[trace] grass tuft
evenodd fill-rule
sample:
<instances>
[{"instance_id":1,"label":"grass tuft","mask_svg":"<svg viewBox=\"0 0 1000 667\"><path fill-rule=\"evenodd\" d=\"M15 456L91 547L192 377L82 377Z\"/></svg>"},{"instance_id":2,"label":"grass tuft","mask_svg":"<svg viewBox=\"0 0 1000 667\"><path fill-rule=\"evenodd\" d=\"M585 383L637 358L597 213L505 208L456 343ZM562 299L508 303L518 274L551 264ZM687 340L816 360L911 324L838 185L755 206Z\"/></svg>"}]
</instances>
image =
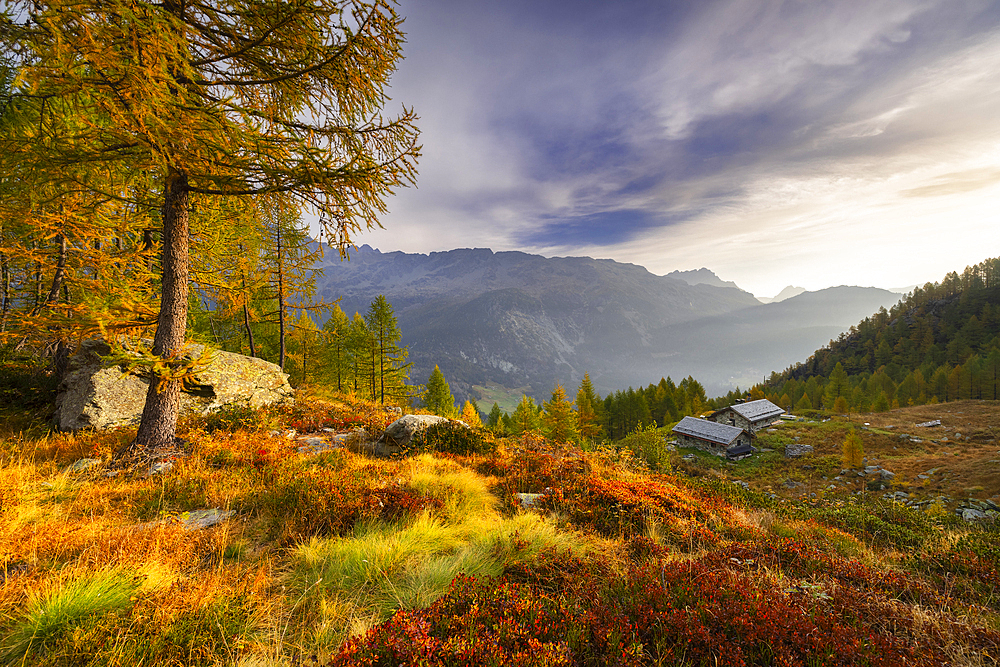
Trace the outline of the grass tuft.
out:
<instances>
[{"instance_id":1,"label":"grass tuft","mask_svg":"<svg viewBox=\"0 0 1000 667\"><path fill-rule=\"evenodd\" d=\"M143 583L143 577L137 577L126 571L116 569L103 572L92 573L81 578L57 585L37 596L30 597L25 612L13 622L0 646L0 657L8 664L15 664L25 659L30 652L43 652L52 650L77 625L86 618L124 610L131 606L133 597Z\"/></svg>"}]
</instances>

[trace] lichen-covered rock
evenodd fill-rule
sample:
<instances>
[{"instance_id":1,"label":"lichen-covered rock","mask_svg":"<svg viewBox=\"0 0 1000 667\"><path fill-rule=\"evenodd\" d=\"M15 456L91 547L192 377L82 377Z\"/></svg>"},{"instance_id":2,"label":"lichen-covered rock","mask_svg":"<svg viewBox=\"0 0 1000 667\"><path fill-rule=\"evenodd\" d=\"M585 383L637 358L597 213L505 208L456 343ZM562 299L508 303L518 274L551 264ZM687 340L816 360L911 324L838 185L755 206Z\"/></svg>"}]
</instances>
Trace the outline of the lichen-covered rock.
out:
<instances>
[{"instance_id":1,"label":"lichen-covered rock","mask_svg":"<svg viewBox=\"0 0 1000 667\"><path fill-rule=\"evenodd\" d=\"M448 422L447 418L434 415L405 415L388 426L376 442L375 453L384 455L399 452L409 445L414 436L420 431L434 424Z\"/></svg>"},{"instance_id":2,"label":"lichen-covered rock","mask_svg":"<svg viewBox=\"0 0 1000 667\"><path fill-rule=\"evenodd\" d=\"M54 418L55 426L61 430L76 430L84 428L104 429L139 423L148 389L148 379L105 361L101 356L110 354L111 348L102 340L88 340L83 343L78 353L71 358L67 374L60 385ZM215 350L209 364L196 374L194 382L185 384L181 409L207 413L229 405L248 405L256 407L291 399L293 391L287 381L288 376L276 365L264 360ZM203 346L193 345L191 354L200 355L205 351Z\"/></svg>"},{"instance_id":3,"label":"lichen-covered rock","mask_svg":"<svg viewBox=\"0 0 1000 667\"><path fill-rule=\"evenodd\" d=\"M790 444L785 446L785 458L798 458L815 453L812 445L794 444Z\"/></svg>"}]
</instances>

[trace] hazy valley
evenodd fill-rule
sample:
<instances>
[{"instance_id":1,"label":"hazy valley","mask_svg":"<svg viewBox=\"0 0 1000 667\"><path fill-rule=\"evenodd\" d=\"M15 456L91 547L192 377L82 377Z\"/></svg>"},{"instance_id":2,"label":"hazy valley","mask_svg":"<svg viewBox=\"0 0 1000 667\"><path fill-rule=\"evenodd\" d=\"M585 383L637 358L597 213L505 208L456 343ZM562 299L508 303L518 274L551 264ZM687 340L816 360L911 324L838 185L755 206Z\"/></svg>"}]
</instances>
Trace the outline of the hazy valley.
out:
<instances>
[{"instance_id":1,"label":"hazy valley","mask_svg":"<svg viewBox=\"0 0 1000 667\"><path fill-rule=\"evenodd\" d=\"M437 363L460 399L485 397L473 387L498 386L540 398L548 395L556 381L574 387L587 372L600 393L648 384L668 375L678 380L691 374L704 384L710 396L724 393L738 385L745 388L805 358L863 318L898 302L900 294L875 288L837 287L797 295L766 305L730 282L723 282L707 269L657 276L640 266L587 258L548 258L524 253L466 249L427 254L382 253L363 245L344 263L331 254L321 265L324 275L317 277L317 293L327 301L341 297L340 306L349 314L365 311L373 298L383 293L394 306L413 366L412 379L422 383Z\"/></svg>"}]
</instances>

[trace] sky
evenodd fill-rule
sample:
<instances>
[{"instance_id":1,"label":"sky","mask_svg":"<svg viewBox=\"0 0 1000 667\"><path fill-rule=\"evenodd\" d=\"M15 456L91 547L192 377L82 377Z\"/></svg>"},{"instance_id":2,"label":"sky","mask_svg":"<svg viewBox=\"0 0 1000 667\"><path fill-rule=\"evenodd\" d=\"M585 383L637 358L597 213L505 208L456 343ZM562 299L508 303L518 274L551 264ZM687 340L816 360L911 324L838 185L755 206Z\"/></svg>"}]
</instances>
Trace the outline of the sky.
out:
<instances>
[{"instance_id":1,"label":"sky","mask_svg":"<svg viewBox=\"0 0 1000 667\"><path fill-rule=\"evenodd\" d=\"M423 148L417 184L390 197L382 229L359 234L354 240L383 250L425 253L472 246L553 256L587 256L640 264L656 274L706 267L758 296L773 296L789 284L813 290L841 284L892 288L940 280L946 273L1000 254L1000 3L983 0L697 0L399 0L407 39L403 60L392 81L387 115L403 104L416 109Z\"/></svg>"}]
</instances>

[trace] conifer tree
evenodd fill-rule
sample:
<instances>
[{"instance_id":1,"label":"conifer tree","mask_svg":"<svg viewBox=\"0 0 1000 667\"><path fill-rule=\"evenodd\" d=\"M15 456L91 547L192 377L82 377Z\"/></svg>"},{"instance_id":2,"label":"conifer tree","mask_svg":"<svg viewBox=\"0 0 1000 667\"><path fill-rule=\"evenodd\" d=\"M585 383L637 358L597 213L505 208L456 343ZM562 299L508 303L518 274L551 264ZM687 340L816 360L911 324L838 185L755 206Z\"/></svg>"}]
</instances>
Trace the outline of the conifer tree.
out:
<instances>
[{"instance_id":1,"label":"conifer tree","mask_svg":"<svg viewBox=\"0 0 1000 667\"><path fill-rule=\"evenodd\" d=\"M519 435L540 430L541 423L538 411L532 398L526 395L522 395L522 398L516 407L514 412L510 417L510 429L514 434Z\"/></svg>"},{"instance_id":2,"label":"conifer tree","mask_svg":"<svg viewBox=\"0 0 1000 667\"><path fill-rule=\"evenodd\" d=\"M183 378L190 366L179 359L186 340L192 199L283 193L317 209L329 241L344 249L356 229L377 224L387 194L414 179L415 140L414 115L405 109L397 119L383 121L379 113L386 101L384 90L401 54L401 20L385 0L356 1L348 8L338 0L291 2L238 0L221 5L170 0L160 3L113 0L70 2L12 1L0 19L0 38L7 53L16 54L18 112L26 120L0 138L0 174L24 168L34 188L51 189L53 209L84 192L119 198L123 189L108 181L113 170L126 182L148 178L158 183L158 196L145 189L136 201L159 218L162 242L159 315L151 352L156 361L137 438L122 457L173 444Z\"/></svg>"},{"instance_id":3,"label":"conifer tree","mask_svg":"<svg viewBox=\"0 0 1000 667\"><path fill-rule=\"evenodd\" d=\"M886 391L879 391L879 393L872 405L871 408L873 412L884 412L889 410L891 406L890 402L885 392Z\"/></svg>"},{"instance_id":4,"label":"conifer tree","mask_svg":"<svg viewBox=\"0 0 1000 667\"><path fill-rule=\"evenodd\" d=\"M356 312L350 323L347 337L352 373L352 390L355 395L374 400L373 388L375 381L373 372L377 353L374 339L362 316Z\"/></svg>"},{"instance_id":5,"label":"conifer tree","mask_svg":"<svg viewBox=\"0 0 1000 667\"><path fill-rule=\"evenodd\" d=\"M276 363L284 369L287 350L289 329L288 314L289 309L316 310L326 308L325 304L312 304L312 298L315 292L315 274L319 272L313 267L322 255L321 245L310 246L311 239L297 207L284 196L259 197L256 210L263 239L260 267L262 273L268 276L264 299L273 303L273 310L262 317L278 324L278 351Z\"/></svg>"},{"instance_id":6,"label":"conifer tree","mask_svg":"<svg viewBox=\"0 0 1000 667\"><path fill-rule=\"evenodd\" d=\"M349 345L350 320L338 304L334 304L330 317L324 324L322 329L323 347L322 351L321 372L324 378L340 392L346 391L351 385L353 374Z\"/></svg>"},{"instance_id":7,"label":"conifer tree","mask_svg":"<svg viewBox=\"0 0 1000 667\"><path fill-rule=\"evenodd\" d=\"M577 431L581 439L591 442L599 437L602 429L597 413L597 406L602 405L599 398L593 388L589 373L585 373L576 397L577 417Z\"/></svg>"},{"instance_id":8,"label":"conifer tree","mask_svg":"<svg viewBox=\"0 0 1000 667\"><path fill-rule=\"evenodd\" d=\"M495 431L500 430L503 424L502 422L503 412L497 403L495 401L487 418L486 426Z\"/></svg>"},{"instance_id":9,"label":"conifer tree","mask_svg":"<svg viewBox=\"0 0 1000 667\"><path fill-rule=\"evenodd\" d=\"M848 433L843 444L843 463L846 468L859 468L862 466L864 457L864 449L862 440L855 430L851 429Z\"/></svg>"},{"instance_id":10,"label":"conifer tree","mask_svg":"<svg viewBox=\"0 0 1000 667\"><path fill-rule=\"evenodd\" d=\"M460 420L473 427L482 427L483 425L478 409L471 400L467 400L463 405L459 418Z\"/></svg>"},{"instance_id":11,"label":"conifer tree","mask_svg":"<svg viewBox=\"0 0 1000 667\"><path fill-rule=\"evenodd\" d=\"M297 386L307 384L316 374L316 369L320 362L321 354L320 335L318 327L306 311L302 309L297 319L293 321L290 327L288 351L288 371L291 378L295 381Z\"/></svg>"},{"instance_id":12,"label":"conifer tree","mask_svg":"<svg viewBox=\"0 0 1000 667\"><path fill-rule=\"evenodd\" d=\"M426 384L426 390L423 396L423 401L425 408L437 415L447 417L453 417L456 411L454 403L454 399L447 381L436 364Z\"/></svg>"},{"instance_id":13,"label":"conifer tree","mask_svg":"<svg viewBox=\"0 0 1000 667\"><path fill-rule=\"evenodd\" d=\"M398 345L402 336L392 306L383 295L379 295L371 304L368 312L364 318L378 355L377 365L373 369L376 379L375 389L373 399L385 404L387 396L392 402L411 397L406 389L405 381L409 379L408 370L411 364L406 361L408 353L407 348Z\"/></svg>"},{"instance_id":14,"label":"conifer tree","mask_svg":"<svg viewBox=\"0 0 1000 667\"><path fill-rule=\"evenodd\" d=\"M564 389L561 384L556 384L550 400L544 403L544 411L542 416L543 432L553 442L562 443L575 441L578 436L577 421L572 404L568 399Z\"/></svg>"}]
</instances>

